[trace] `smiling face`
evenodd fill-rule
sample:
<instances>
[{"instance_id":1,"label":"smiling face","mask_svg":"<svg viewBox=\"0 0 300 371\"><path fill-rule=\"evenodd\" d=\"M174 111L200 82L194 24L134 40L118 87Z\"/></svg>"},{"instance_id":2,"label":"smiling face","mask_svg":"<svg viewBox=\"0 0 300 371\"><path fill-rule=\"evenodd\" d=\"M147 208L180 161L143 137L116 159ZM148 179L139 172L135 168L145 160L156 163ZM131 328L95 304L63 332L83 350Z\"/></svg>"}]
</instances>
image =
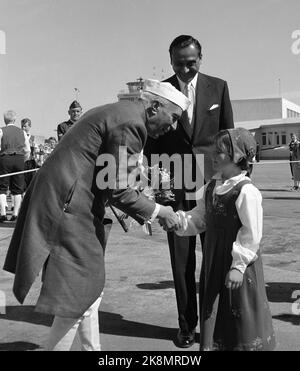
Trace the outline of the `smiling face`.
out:
<instances>
[{"instance_id":1,"label":"smiling face","mask_svg":"<svg viewBox=\"0 0 300 371\"><path fill-rule=\"evenodd\" d=\"M75 108L73 108L68 111L71 121L76 122L80 118L82 111L83 110L79 107Z\"/></svg>"},{"instance_id":2,"label":"smiling face","mask_svg":"<svg viewBox=\"0 0 300 371\"><path fill-rule=\"evenodd\" d=\"M171 58L171 64L175 73L179 78L179 79L185 83L190 83L198 72L201 64L201 58L199 54L199 48L193 44L187 46L182 48L176 48L172 51Z\"/></svg>"},{"instance_id":3,"label":"smiling face","mask_svg":"<svg viewBox=\"0 0 300 371\"><path fill-rule=\"evenodd\" d=\"M51 138L50 140L49 138L49 144L51 149L54 149L57 143L56 140Z\"/></svg>"},{"instance_id":4,"label":"smiling face","mask_svg":"<svg viewBox=\"0 0 300 371\"><path fill-rule=\"evenodd\" d=\"M148 134L151 138L156 139L160 136L164 134L172 129L175 130L177 126L177 120L181 117L182 113L182 109L178 106L170 102L163 105L158 102L152 102L152 106L147 109L147 118L146 127Z\"/></svg>"}]
</instances>

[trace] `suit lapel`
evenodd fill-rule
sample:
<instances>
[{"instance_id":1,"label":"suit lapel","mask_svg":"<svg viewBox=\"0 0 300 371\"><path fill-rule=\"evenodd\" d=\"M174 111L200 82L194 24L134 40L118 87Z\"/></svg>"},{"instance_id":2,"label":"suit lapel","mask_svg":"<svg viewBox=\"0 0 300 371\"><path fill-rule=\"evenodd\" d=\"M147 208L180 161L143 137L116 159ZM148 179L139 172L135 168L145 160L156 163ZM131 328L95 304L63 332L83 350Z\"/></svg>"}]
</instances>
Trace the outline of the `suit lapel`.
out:
<instances>
[{"instance_id":1,"label":"suit lapel","mask_svg":"<svg viewBox=\"0 0 300 371\"><path fill-rule=\"evenodd\" d=\"M191 141L192 136L193 132L192 128L189 122L187 111L184 111L179 121L179 123L187 135L190 141ZM166 80L169 82L177 89L180 91L180 88L178 80L175 74L170 79Z\"/></svg>"},{"instance_id":2,"label":"suit lapel","mask_svg":"<svg viewBox=\"0 0 300 371\"><path fill-rule=\"evenodd\" d=\"M211 91L211 86L209 82L202 73L198 73L198 76L196 90L196 105L194 113L194 122L192 136L192 141L196 136L201 135L201 131L203 130L203 120L207 113L208 107L210 101Z\"/></svg>"}]
</instances>

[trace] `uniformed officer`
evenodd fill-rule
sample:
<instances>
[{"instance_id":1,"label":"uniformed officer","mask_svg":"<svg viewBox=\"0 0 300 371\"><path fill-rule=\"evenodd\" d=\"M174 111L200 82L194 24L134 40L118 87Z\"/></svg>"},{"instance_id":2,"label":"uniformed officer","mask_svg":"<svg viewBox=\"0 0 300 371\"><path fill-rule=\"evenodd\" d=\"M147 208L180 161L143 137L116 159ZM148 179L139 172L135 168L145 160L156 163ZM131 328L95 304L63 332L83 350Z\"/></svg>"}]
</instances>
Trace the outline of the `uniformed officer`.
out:
<instances>
[{"instance_id":1,"label":"uniformed officer","mask_svg":"<svg viewBox=\"0 0 300 371\"><path fill-rule=\"evenodd\" d=\"M71 103L71 104L68 111L70 118L69 120L61 123L57 126L57 129L58 141L60 141L64 134L77 122L80 117L82 113L82 108L79 102L75 100Z\"/></svg>"}]
</instances>

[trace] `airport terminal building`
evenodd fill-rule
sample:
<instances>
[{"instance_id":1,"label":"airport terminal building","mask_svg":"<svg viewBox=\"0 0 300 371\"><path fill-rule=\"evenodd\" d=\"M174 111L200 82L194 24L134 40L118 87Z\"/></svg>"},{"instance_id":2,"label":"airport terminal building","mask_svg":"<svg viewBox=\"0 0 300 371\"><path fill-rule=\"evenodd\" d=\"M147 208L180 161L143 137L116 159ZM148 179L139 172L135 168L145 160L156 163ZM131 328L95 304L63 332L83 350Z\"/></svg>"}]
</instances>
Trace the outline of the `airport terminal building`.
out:
<instances>
[{"instance_id":1,"label":"airport terminal building","mask_svg":"<svg viewBox=\"0 0 300 371\"><path fill-rule=\"evenodd\" d=\"M255 137L259 146L261 159L289 159L289 150L288 145L290 141L291 133L295 133L298 139L300 139L300 106L280 97L273 98L247 99L232 100L232 105L235 124L236 127L243 127L251 131ZM143 86L143 79L141 77L135 81L127 83L128 90L118 93L118 100L130 100L134 101L140 97L141 90Z\"/></svg>"},{"instance_id":2,"label":"airport terminal building","mask_svg":"<svg viewBox=\"0 0 300 371\"><path fill-rule=\"evenodd\" d=\"M288 145L291 139L291 133L295 133L298 139L300 136L300 106L297 105L283 98L264 98L260 99L231 100L234 114L235 124L237 126L243 127L251 131L259 144L261 159L289 159L289 150Z\"/></svg>"}]
</instances>

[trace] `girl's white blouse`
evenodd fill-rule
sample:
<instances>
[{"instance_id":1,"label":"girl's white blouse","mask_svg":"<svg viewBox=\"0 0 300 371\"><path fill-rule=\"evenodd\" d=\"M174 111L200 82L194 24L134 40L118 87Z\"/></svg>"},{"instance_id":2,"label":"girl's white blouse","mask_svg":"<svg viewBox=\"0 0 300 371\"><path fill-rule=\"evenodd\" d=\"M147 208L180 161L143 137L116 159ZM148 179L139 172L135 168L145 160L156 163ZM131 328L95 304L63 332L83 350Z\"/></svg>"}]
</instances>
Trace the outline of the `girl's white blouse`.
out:
<instances>
[{"instance_id":1,"label":"girl's white blouse","mask_svg":"<svg viewBox=\"0 0 300 371\"><path fill-rule=\"evenodd\" d=\"M242 187L239 195L235 203L236 209L242 224L237 234L236 239L233 243L232 250L232 263L231 268L235 268L244 273L248 264L257 258L256 254L259 248L259 244L262 237L263 216L262 203L262 197L260 191L252 184L246 184ZM190 236L206 231L205 214L205 195L207 184L197 192L197 206L189 212L179 211L177 213L181 220L182 224L182 228L175 232L181 236ZM214 176L216 183L213 193L219 195L225 194L231 190L235 185L244 180L250 180L246 175L245 170L237 176L228 179L222 183L220 175Z\"/></svg>"}]
</instances>

